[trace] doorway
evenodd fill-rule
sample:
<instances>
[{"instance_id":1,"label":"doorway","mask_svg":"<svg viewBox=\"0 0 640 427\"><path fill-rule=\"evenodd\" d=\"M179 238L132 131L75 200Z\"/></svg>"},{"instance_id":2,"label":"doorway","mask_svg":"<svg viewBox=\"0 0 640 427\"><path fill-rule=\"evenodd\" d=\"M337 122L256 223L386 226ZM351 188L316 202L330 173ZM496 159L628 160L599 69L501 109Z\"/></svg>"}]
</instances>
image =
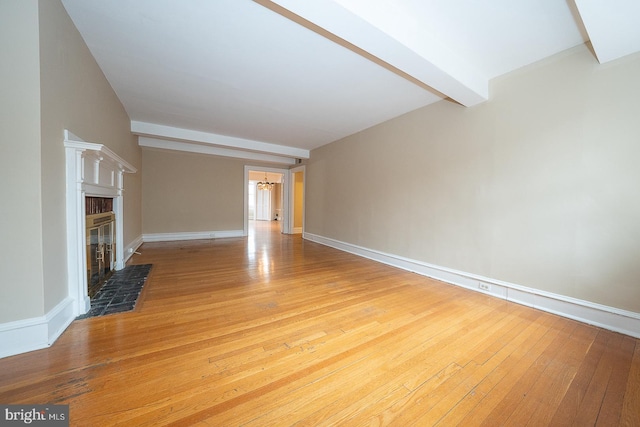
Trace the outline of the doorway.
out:
<instances>
[{"instance_id":1,"label":"doorway","mask_svg":"<svg viewBox=\"0 0 640 427\"><path fill-rule=\"evenodd\" d=\"M244 231L245 236L249 235L250 231L255 230L255 225L261 223L262 228L266 224L272 224L272 227L278 227L281 232L285 233L285 221L287 216L288 202L286 195L288 190L287 182L288 170L275 168L245 166L245 193L244 202L245 206Z\"/></svg>"},{"instance_id":2,"label":"doorway","mask_svg":"<svg viewBox=\"0 0 640 427\"><path fill-rule=\"evenodd\" d=\"M300 166L290 170L291 182L291 202L290 207L291 229L291 234L301 234L304 230L305 189L305 166Z\"/></svg>"}]
</instances>

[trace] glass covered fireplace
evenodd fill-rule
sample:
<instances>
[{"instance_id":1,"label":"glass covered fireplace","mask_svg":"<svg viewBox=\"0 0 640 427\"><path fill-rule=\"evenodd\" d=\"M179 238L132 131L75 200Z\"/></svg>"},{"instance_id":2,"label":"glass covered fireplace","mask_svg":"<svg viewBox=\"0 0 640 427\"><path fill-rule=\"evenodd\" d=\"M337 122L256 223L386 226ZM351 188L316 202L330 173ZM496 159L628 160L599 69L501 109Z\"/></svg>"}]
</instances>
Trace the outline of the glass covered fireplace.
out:
<instances>
[{"instance_id":1,"label":"glass covered fireplace","mask_svg":"<svg viewBox=\"0 0 640 427\"><path fill-rule=\"evenodd\" d=\"M91 299L94 296L109 277L115 268L116 261L115 214L111 211L86 215L86 240L87 262L87 276L88 294Z\"/></svg>"}]
</instances>

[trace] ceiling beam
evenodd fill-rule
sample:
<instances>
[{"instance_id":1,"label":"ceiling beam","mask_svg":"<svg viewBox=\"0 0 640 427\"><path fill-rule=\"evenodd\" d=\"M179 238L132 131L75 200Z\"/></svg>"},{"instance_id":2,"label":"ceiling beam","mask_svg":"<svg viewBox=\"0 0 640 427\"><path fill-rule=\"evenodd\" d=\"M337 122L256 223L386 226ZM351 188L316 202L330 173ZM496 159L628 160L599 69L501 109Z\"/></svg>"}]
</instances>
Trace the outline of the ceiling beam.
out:
<instances>
[{"instance_id":1,"label":"ceiling beam","mask_svg":"<svg viewBox=\"0 0 640 427\"><path fill-rule=\"evenodd\" d=\"M288 165L292 165L296 164L296 159L288 157L277 156L261 153L217 147L208 145L153 138L142 136L138 136L138 145L142 147L203 154L214 155L218 156L235 158Z\"/></svg>"},{"instance_id":2,"label":"ceiling beam","mask_svg":"<svg viewBox=\"0 0 640 427\"><path fill-rule=\"evenodd\" d=\"M301 1L297 0L254 0L254 1L287 18L343 46L388 69L422 87L466 106L472 106L488 100L488 78L484 77L481 72L435 40L425 43L416 42L410 45L401 42L391 34L383 31L375 25L332 0Z\"/></svg>"},{"instance_id":3,"label":"ceiling beam","mask_svg":"<svg viewBox=\"0 0 640 427\"><path fill-rule=\"evenodd\" d=\"M638 19L640 15L640 0L612 0L608 1L596 0L574 0L581 18L588 34L598 61L602 64L636 52L640 51L640 24Z\"/></svg>"},{"instance_id":4,"label":"ceiling beam","mask_svg":"<svg viewBox=\"0 0 640 427\"><path fill-rule=\"evenodd\" d=\"M136 135L148 137L152 138L203 144L214 146L221 148L228 148L287 157L295 159L309 159L309 150L293 147L239 138L216 134L192 130L136 121L131 121L131 132Z\"/></svg>"}]
</instances>

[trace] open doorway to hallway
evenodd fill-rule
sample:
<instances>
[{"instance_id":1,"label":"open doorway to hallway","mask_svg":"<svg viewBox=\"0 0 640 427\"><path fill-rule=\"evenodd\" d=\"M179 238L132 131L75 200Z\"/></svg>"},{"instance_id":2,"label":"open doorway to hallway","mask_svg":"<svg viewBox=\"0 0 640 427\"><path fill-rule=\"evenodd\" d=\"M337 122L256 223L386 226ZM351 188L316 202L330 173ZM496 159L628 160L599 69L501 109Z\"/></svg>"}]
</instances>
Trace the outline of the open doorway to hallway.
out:
<instances>
[{"instance_id":1,"label":"open doorway to hallway","mask_svg":"<svg viewBox=\"0 0 640 427\"><path fill-rule=\"evenodd\" d=\"M286 234L303 233L304 229L305 189L305 166L303 165L290 169L283 169L272 167L245 165L244 196L244 236L249 236L249 226L252 221L269 221L277 223L280 232ZM274 186L267 191L257 189L260 182L274 183Z\"/></svg>"},{"instance_id":2,"label":"open doorway to hallway","mask_svg":"<svg viewBox=\"0 0 640 427\"><path fill-rule=\"evenodd\" d=\"M248 172L246 193L247 197L246 203L247 209L247 232L250 234L255 231L258 223L264 228L266 224L271 224L269 228L278 228L280 232L284 231L283 227L285 214L284 208L285 194L285 173L269 170L249 170Z\"/></svg>"}]
</instances>

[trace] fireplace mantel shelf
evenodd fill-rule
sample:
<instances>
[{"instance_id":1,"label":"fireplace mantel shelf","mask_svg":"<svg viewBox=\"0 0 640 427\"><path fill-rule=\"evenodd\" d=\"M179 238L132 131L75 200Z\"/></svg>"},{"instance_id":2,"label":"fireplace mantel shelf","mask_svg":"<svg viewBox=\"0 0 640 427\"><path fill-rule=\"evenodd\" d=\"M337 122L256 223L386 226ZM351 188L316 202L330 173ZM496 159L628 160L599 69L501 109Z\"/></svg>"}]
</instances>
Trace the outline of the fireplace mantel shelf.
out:
<instances>
[{"instance_id":1,"label":"fireplace mantel shelf","mask_svg":"<svg viewBox=\"0 0 640 427\"><path fill-rule=\"evenodd\" d=\"M90 157L95 161L105 162L110 164L112 168L116 169L124 173L136 173L137 169L119 156L103 144L87 142L78 137L66 129L64 132L64 144L66 148L75 150L80 153L84 153L85 156Z\"/></svg>"},{"instance_id":2,"label":"fireplace mantel shelf","mask_svg":"<svg viewBox=\"0 0 640 427\"><path fill-rule=\"evenodd\" d=\"M118 169L126 173L134 173L138 170L116 154L103 144L76 141L65 136L65 147L83 151L94 152L95 155L102 157L101 159L112 163L116 165Z\"/></svg>"}]
</instances>

